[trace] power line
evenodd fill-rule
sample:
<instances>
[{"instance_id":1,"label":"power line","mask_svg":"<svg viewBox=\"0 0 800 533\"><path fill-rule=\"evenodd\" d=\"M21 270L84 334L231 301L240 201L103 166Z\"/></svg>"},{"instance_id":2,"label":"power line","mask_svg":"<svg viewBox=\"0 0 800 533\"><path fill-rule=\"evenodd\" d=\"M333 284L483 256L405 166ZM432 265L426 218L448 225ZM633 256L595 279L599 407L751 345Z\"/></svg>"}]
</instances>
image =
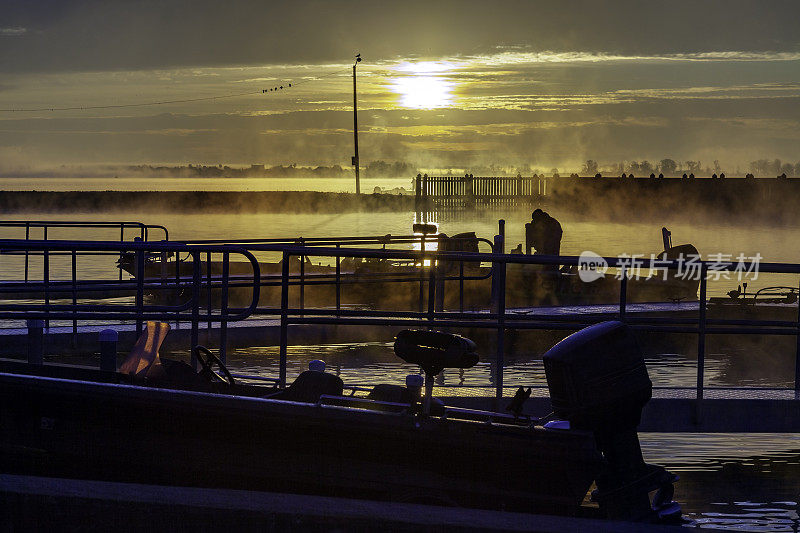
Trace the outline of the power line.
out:
<instances>
[{"instance_id":1,"label":"power line","mask_svg":"<svg viewBox=\"0 0 800 533\"><path fill-rule=\"evenodd\" d=\"M56 106L33 108L22 108L0 109L0 112L43 112L108 109L129 108L165 105L183 103L189 103L222 99L280 91L300 85L343 73L351 69L345 69L297 82L293 84L289 83L261 90L226 94L214 96L190 98L133 103L98 105L88 105L57 107Z\"/></svg>"}]
</instances>

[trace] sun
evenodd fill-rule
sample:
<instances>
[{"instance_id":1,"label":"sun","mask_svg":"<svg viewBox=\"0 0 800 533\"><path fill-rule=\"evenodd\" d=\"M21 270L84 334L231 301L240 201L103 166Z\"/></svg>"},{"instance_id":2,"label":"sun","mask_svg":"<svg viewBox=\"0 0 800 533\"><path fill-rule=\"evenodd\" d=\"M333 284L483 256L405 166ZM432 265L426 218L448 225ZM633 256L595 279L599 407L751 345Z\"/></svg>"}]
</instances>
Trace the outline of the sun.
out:
<instances>
[{"instance_id":1,"label":"sun","mask_svg":"<svg viewBox=\"0 0 800 533\"><path fill-rule=\"evenodd\" d=\"M400 74L390 80L390 87L392 91L399 95L401 107L417 109L432 109L452 106L455 83L444 75L456 66L447 62L420 62L414 63L404 62L393 69Z\"/></svg>"}]
</instances>

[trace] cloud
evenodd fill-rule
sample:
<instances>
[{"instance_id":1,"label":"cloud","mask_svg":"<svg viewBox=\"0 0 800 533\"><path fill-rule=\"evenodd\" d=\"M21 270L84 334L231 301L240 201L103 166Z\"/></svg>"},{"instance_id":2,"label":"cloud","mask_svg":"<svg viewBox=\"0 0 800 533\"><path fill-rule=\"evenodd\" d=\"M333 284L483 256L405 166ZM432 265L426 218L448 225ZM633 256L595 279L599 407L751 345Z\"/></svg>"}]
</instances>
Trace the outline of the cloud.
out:
<instances>
[{"instance_id":1,"label":"cloud","mask_svg":"<svg viewBox=\"0 0 800 533\"><path fill-rule=\"evenodd\" d=\"M21 27L6 27L4 28L0 28L0 37L10 37L19 36L23 35L27 33L27 28Z\"/></svg>"},{"instance_id":2,"label":"cloud","mask_svg":"<svg viewBox=\"0 0 800 533\"><path fill-rule=\"evenodd\" d=\"M740 50L717 51L690 53L657 54L643 55L627 55L588 51L556 51L552 50L536 51L516 51L503 51L493 54L473 56L464 58L468 65L497 67L502 66L521 66L535 64L558 64L635 63L677 61L721 62L731 62L800 61L800 52L794 51L767 51L759 52Z\"/></svg>"},{"instance_id":3,"label":"cloud","mask_svg":"<svg viewBox=\"0 0 800 533\"><path fill-rule=\"evenodd\" d=\"M359 51L367 62L402 59L406 60L499 55L500 59L545 62L598 62L620 58L685 56L685 60L769 60L798 51L797 21L800 17L800 4L792 0L773 0L766 9L762 3L743 0L673 0L669 2L570 0L555 2L548 0L499 0L490 4L480 0L411 0L388 2L296 0L292 2L149 0L132 3L125 0L90 2L82 0L44 0L18 3L3 11L5 28L27 30L17 38L5 40L0 56L1 72L43 72L166 68L180 66L211 66L348 62Z\"/></svg>"}]
</instances>

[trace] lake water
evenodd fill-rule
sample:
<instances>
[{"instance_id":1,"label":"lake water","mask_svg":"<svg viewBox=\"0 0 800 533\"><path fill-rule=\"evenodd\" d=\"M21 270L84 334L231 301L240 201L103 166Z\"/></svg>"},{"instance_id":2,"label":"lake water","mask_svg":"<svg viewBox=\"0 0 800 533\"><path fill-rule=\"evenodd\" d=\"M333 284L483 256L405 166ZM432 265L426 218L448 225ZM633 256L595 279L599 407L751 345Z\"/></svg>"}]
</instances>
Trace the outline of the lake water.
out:
<instances>
[{"instance_id":1,"label":"lake water","mask_svg":"<svg viewBox=\"0 0 800 533\"><path fill-rule=\"evenodd\" d=\"M757 531L799 531L798 504L800 497L800 435L742 435L642 434L644 458L678 472L682 478L676 487L676 496L695 526ZM674 244L692 242L706 258L709 254L760 255L763 261L800 262L800 248L796 243L798 227L771 227L720 220L691 225L665 212L657 224L639 222L636 213L614 223L600 223L550 207L549 211L561 221L564 232L562 253L575 256L588 249L600 255L649 254L661 250L661 225L672 230ZM305 236L408 235L415 213L271 214L164 214L136 217L113 210L101 213L1 215L0 220L38 219L79 220L132 220L168 226L171 240L208 238L239 239ZM402 382L405 375L417 369L394 361L390 342L355 345L299 346L290 347L290 378L304 369L311 358L324 358L346 383ZM766 365L750 347L715 347L711 343L707 357L706 372L708 385L791 386L793 375L781 365ZM531 210L505 210L497 208L468 212L452 212L434 216L442 231L449 234L472 230L489 239L497 232L498 218L506 219L507 250L524 241L524 223L529 220ZM695 378L695 360L692 351L665 350L648 356L648 367L655 385L693 386ZM264 347L230 352L230 365L237 370L272 376L277 374L277 348ZM504 375L508 384L544 385L544 371L537 353L510 359ZM68 183L58 180L13 182L5 178L0 185L21 190L116 189L116 181ZM462 373L444 373L444 385L485 387L491 384L490 366L484 362ZM50 230L50 238L118 240L118 230L64 230ZM80 267L86 277L117 277L113 258L98 258ZM753 288L771 285L797 286L797 276L762 275L748 280ZM0 275L5 279L20 279L20 258L0 258ZM723 279L709 284L709 294L723 295L740 281ZM24 237L24 230L0 227L0 238ZM172 190L195 190L197 185L167 179ZM68 275L70 265L53 261L52 275ZM118 190L133 190L147 186L128 181ZM347 191L347 183L325 185ZM292 187L311 188L317 185L305 182ZM379 186L410 186L410 179L401 184L383 184ZM481 351L491 358L491 345Z\"/></svg>"}]
</instances>

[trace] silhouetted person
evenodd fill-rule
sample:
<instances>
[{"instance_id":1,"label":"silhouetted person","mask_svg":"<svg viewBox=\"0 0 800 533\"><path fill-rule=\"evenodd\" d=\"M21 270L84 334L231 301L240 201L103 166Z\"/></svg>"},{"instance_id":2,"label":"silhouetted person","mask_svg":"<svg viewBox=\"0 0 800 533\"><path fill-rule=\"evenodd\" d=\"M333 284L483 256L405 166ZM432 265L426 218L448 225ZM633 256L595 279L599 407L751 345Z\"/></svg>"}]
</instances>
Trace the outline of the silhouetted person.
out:
<instances>
[{"instance_id":1,"label":"silhouetted person","mask_svg":"<svg viewBox=\"0 0 800 533\"><path fill-rule=\"evenodd\" d=\"M540 209L536 209L532 214L530 224L526 225L526 240L527 244L535 249L535 254L546 255L560 255L560 243L562 238L563 232L562 228L559 222L548 214Z\"/></svg>"}]
</instances>

